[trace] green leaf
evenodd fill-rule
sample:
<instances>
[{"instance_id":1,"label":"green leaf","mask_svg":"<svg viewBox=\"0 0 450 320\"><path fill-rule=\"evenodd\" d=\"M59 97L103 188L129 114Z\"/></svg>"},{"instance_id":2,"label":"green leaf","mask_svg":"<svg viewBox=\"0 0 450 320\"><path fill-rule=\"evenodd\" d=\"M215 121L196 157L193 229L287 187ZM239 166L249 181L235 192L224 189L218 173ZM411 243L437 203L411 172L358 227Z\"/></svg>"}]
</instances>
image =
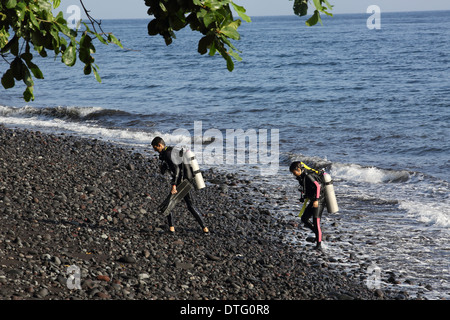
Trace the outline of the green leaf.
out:
<instances>
[{"instance_id":1,"label":"green leaf","mask_svg":"<svg viewBox=\"0 0 450 320\"><path fill-rule=\"evenodd\" d=\"M220 32L227 36L228 37L235 40L239 40L240 39L240 35L237 31L237 29L241 22L241 20L236 20L232 22L220 29Z\"/></svg>"},{"instance_id":2,"label":"green leaf","mask_svg":"<svg viewBox=\"0 0 450 320\"><path fill-rule=\"evenodd\" d=\"M40 30L34 30L31 35L31 42L36 46L40 47L44 45L45 40Z\"/></svg>"},{"instance_id":3,"label":"green leaf","mask_svg":"<svg viewBox=\"0 0 450 320\"><path fill-rule=\"evenodd\" d=\"M51 28L49 32L52 37L52 41L53 47L55 51L55 54L59 54L60 41L59 34L59 30L58 30L55 28Z\"/></svg>"},{"instance_id":4,"label":"green leaf","mask_svg":"<svg viewBox=\"0 0 450 320\"><path fill-rule=\"evenodd\" d=\"M76 61L76 48L74 44L72 42L67 49L64 52L62 56L62 60L66 65L71 67L75 65Z\"/></svg>"},{"instance_id":5,"label":"green leaf","mask_svg":"<svg viewBox=\"0 0 450 320\"><path fill-rule=\"evenodd\" d=\"M11 41L12 41L10 50L13 55L17 56L19 53L19 38L15 35Z\"/></svg>"},{"instance_id":6,"label":"green leaf","mask_svg":"<svg viewBox=\"0 0 450 320\"><path fill-rule=\"evenodd\" d=\"M101 36L101 35L97 33L98 34L95 34L98 40L102 43L106 45L109 43Z\"/></svg>"},{"instance_id":7,"label":"green leaf","mask_svg":"<svg viewBox=\"0 0 450 320\"><path fill-rule=\"evenodd\" d=\"M25 17L26 13L28 9L26 4L22 1L16 4L16 14L19 21L23 21ZM15 0L14 2L16 2Z\"/></svg>"},{"instance_id":8,"label":"green leaf","mask_svg":"<svg viewBox=\"0 0 450 320\"><path fill-rule=\"evenodd\" d=\"M307 0L295 0L293 8L295 14L299 16L303 16L307 15L308 8L308 4Z\"/></svg>"},{"instance_id":9,"label":"green leaf","mask_svg":"<svg viewBox=\"0 0 450 320\"><path fill-rule=\"evenodd\" d=\"M334 6L330 4L329 1L325 0L322 1L325 2L325 3L329 9L332 9L333 7Z\"/></svg>"},{"instance_id":10,"label":"green leaf","mask_svg":"<svg viewBox=\"0 0 450 320\"><path fill-rule=\"evenodd\" d=\"M207 52L208 47L210 47L211 43L214 41L215 37L214 35L207 35L200 39L198 46L198 52L203 55L204 54Z\"/></svg>"},{"instance_id":11,"label":"green leaf","mask_svg":"<svg viewBox=\"0 0 450 320\"><path fill-rule=\"evenodd\" d=\"M16 56L18 55L19 47L19 39L16 34L11 40L10 39L7 43L2 49L1 47L1 53L5 53L9 51L11 51L12 54Z\"/></svg>"},{"instance_id":12,"label":"green leaf","mask_svg":"<svg viewBox=\"0 0 450 320\"><path fill-rule=\"evenodd\" d=\"M40 28L40 25L35 16L33 12L31 11L29 12L30 20L34 26L38 29Z\"/></svg>"},{"instance_id":13,"label":"green leaf","mask_svg":"<svg viewBox=\"0 0 450 320\"><path fill-rule=\"evenodd\" d=\"M58 8L61 2L61 0L53 0L53 7L54 9Z\"/></svg>"},{"instance_id":14,"label":"green leaf","mask_svg":"<svg viewBox=\"0 0 450 320\"><path fill-rule=\"evenodd\" d=\"M151 36L157 35L159 32L158 20L156 19L154 19L150 21L148 25L148 34Z\"/></svg>"},{"instance_id":15,"label":"green leaf","mask_svg":"<svg viewBox=\"0 0 450 320\"><path fill-rule=\"evenodd\" d=\"M89 75L92 71L92 65L90 64L86 64L83 71L85 75Z\"/></svg>"},{"instance_id":16,"label":"green leaf","mask_svg":"<svg viewBox=\"0 0 450 320\"><path fill-rule=\"evenodd\" d=\"M38 66L31 62L28 64L27 64L31 71L37 80L38 79L44 79L44 76L42 72Z\"/></svg>"},{"instance_id":17,"label":"green leaf","mask_svg":"<svg viewBox=\"0 0 450 320\"><path fill-rule=\"evenodd\" d=\"M26 64L35 77L35 78L40 79L44 79L43 73L42 72L37 65L36 65L31 61L33 57L34 56L30 53L24 53L20 56L26 63Z\"/></svg>"},{"instance_id":18,"label":"green leaf","mask_svg":"<svg viewBox=\"0 0 450 320\"><path fill-rule=\"evenodd\" d=\"M199 10L196 14L196 15L199 20L204 19L204 18L208 13L208 11L204 9Z\"/></svg>"},{"instance_id":19,"label":"green leaf","mask_svg":"<svg viewBox=\"0 0 450 320\"><path fill-rule=\"evenodd\" d=\"M17 1L15 0L7 0L6 3L6 8L9 9L15 8L17 4Z\"/></svg>"},{"instance_id":20,"label":"green leaf","mask_svg":"<svg viewBox=\"0 0 450 320\"><path fill-rule=\"evenodd\" d=\"M318 11L322 12L329 16L332 16L332 14L326 11L329 8L322 6L322 2L326 2L324 3L331 9L332 7L328 1L324 0L314 0L315 5ZM320 21L322 25L322 23L319 17L319 21Z\"/></svg>"},{"instance_id":21,"label":"green leaf","mask_svg":"<svg viewBox=\"0 0 450 320\"><path fill-rule=\"evenodd\" d=\"M216 21L216 17L214 12L210 11L212 12L207 12L203 17L203 21L205 26L207 27L212 23Z\"/></svg>"},{"instance_id":22,"label":"green leaf","mask_svg":"<svg viewBox=\"0 0 450 320\"><path fill-rule=\"evenodd\" d=\"M32 60L33 56L31 53L27 52L22 54L21 53L20 58L21 58L25 61L27 62Z\"/></svg>"},{"instance_id":23,"label":"green leaf","mask_svg":"<svg viewBox=\"0 0 450 320\"><path fill-rule=\"evenodd\" d=\"M236 52L232 50L230 50L229 53L232 57L238 61L242 61L242 59L237 52Z\"/></svg>"},{"instance_id":24,"label":"green leaf","mask_svg":"<svg viewBox=\"0 0 450 320\"><path fill-rule=\"evenodd\" d=\"M119 46L119 47L123 49L123 45L121 44L120 40L117 39L113 34L109 34L108 37L108 41Z\"/></svg>"},{"instance_id":25,"label":"green leaf","mask_svg":"<svg viewBox=\"0 0 450 320\"><path fill-rule=\"evenodd\" d=\"M177 31L180 30L185 27L186 24L185 19L183 15L173 15L169 16L169 23L172 28Z\"/></svg>"},{"instance_id":26,"label":"green leaf","mask_svg":"<svg viewBox=\"0 0 450 320\"><path fill-rule=\"evenodd\" d=\"M81 61L86 64L92 63L91 48L92 43L92 39L89 35L85 34L84 33L80 40L79 57L80 61Z\"/></svg>"},{"instance_id":27,"label":"green leaf","mask_svg":"<svg viewBox=\"0 0 450 320\"><path fill-rule=\"evenodd\" d=\"M220 30L220 32L230 38L235 40L239 40L240 38L240 36L238 32L234 28L227 26Z\"/></svg>"},{"instance_id":28,"label":"green leaf","mask_svg":"<svg viewBox=\"0 0 450 320\"><path fill-rule=\"evenodd\" d=\"M167 9L161 0L159 3L160 7L163 12L167 12Z\"/></svg>"},{"instance_id":29,"label":"green leaf","mask_svg":"<svg viewBox=\"0 0 450 320\"><path fill-rule=\"evenodd\" d=\"M92 67L92 68L94 72L95 77L98 82L101 83L101 78L96 68L94 67Z\"/></svg>"},{"instance_id":30,"label":"green leaf","mask_svg":"<svg viewBox=\"0 0 450 320\"><path fill-rule=\"evenodd\" d=\"M246 14L246 11L244 7L238 5L233 2L231 2L231 4L240 17L245 21L250 23L251 22L251 18Z\"/></svg>"},{"instance_id":31,"label":"green leaf","mask_svg":"<svg viewBox=\"0 0 450 320\"><path fill-rule=\"evenodd\" d=\"M313 0L313 2L317 10L323 10L321 3L323 1L319 0Z\"/></svg>"},{"instance_id":32,"label":"green leaf","mask_svg":"<svg viewBox=\"0 0 450 320\"><path fill-rule=\"evenodd\" d=\"M234 63L229 55L228 54L225 58L227 62L227 68L229 72L230 70L230 72L234 70Z\"/></svg>"},{"instance_id":33,"label":"green leaf","mask_svg":"<svg viewBox=\"0 0 450 320\"><path fill-rule=\"evenodd\" d=\"M210 47L209 55L212 56L214 56L217 50L216 47L216 41L213 41Z\"/></svg>"},{"instance_id":34,"label":"green leaf","mask_svg":"<svg viewBox=\"0 0 450 320\"><path fill-rule=\"evenodd\" d=\"M35 101L34 100L34 95L33 93L34 87L32 86L28 87L27 87L23 94L24 98L25 101L28 102L31 100Z\"/></svg>"},{"instance_id":35,"label":"green leaf","mask_svg":"<svg viewBox=\"0 0 450 320\"><path fill-rule=\"evenodd\" d=\"M86 32L89 33L93 34L94 32L90 30L90 29L87 23L83 22L82 23L86 29Z\"/></svg>"},{"instance_id":36,"label":"green leaf","mask_svg":"<svg viewBox=\"0 0 450 320\"><path fill-rule=\"evenodd\" d=\"M66 25L67 27L67 21L65 19L62 11L60 11L56 17L55 19L56 23L63 25Z\"/></svg>"},{"instance_id":37,"label":"green leaf","mask_svg":"<svg viewBox=\"0 0 450 320\"><path fill-rule=\"evenodd\" d=\"M37 0L33 1L38 4L37 5L40 9L40 11L44 12L44 11L51 14L52 7L51 2L50 4L48 0Z\"/></svg>"},{"instance_id":38,"label":"green leaf","mask_svg":"<svg viewBox=\"0 0 450 320\"><path fill-rule=\"evenodd\" d=\"M23 61L19 58L21 57L16 57L11 64L11 69L15 79L18 81L23 80L23 66L24 68Z\"/></svg>"},{"instance_id":39,"label":"green leaf","mask_svg":"<svg viewBox=\"0 0 450 320\"><path fill-rule=\"evenodd\" d=\"M23 65L22 70L22 74L23 82L28 86L26 87L30 87L34 86L34 82L32 78L31 74L28 69L27 66Z\"/></svg>"},{"instance_id":40,"label":"green leaf","mask_svg":"<svg viewBox=\"0 0 450 320\"><path fill-rule=\"evenodd\" d=\"M322 25L321 17L320 19L320 14L318 10L315 10L315 11L312 17L311 17L305 22L307 26L312 26L317 24L317 22L320 22Z\"/></svg>"},{"instance_id":41,"label":"green leaf","mask_svg":"<svg viewBox=\"0 0 450 320\"><path fill-rule=\"evenodd\" d=\"M7 89L14 87L15 83L14 77L13 73L11 69L8 69L2 77L1 80L1 82L4 88Z\"/></svg>"},{"instance_id":42,"label":"green leaf","mask_svg":"<svg viewBox=\"0 0 450 320\"><path fill-rule=\"evenodd\" d=\"M0 30L0 44L1 52L3 52L3 49L7 44L9 40L9 34L6 29L4 25Z\"/></svg>"}]
</instances>

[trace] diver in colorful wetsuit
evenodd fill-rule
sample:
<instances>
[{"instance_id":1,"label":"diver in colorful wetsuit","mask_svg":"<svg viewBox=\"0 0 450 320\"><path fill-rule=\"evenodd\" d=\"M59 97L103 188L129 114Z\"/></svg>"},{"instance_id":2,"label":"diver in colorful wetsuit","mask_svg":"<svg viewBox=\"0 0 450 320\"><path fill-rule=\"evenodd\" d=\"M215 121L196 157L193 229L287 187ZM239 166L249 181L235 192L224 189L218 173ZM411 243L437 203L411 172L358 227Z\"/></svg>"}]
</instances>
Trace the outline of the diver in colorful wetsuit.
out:
<instances>
[{"instance_id":1,"label":"diver in colorful wetsuit","mask_svg":"<svg viewBox=\"0 0 450 320\"><path fill-rule=\"evenodd\" d=\"M315 250L321 250L322 234L320 223L321 217L326 204L323 189L323 184L319 176L318 172L308 167L303 162L297 161L291 164L289 169L299 182L302 195L300 201L303 202L309 199L309 203L307 204L306 208L301 216L301 221L310 229L315 233L316 239L316 243ZM312 217L312 223L308 220Z\"/></svg>"},{"instance_id":2,"label":"diver in colorful wetsuit","mask_svg":"<svg viewBox=\"0 0 450 320\"><path fill-rule=\"evenodd\" d=\"M167 146L161 137L155 137L151 142L153 149L159 153L159 158L163 163L161 170L163 175L167 169L170 171L172 177L171 182L172 187L170 193L175 195L177 192L177 186L185 179L192 179L192 174L188 167L181 160L179 164L174 163L173 159L180 159L172 157L173 147ZM192 204L193 198L190 192L183 198L186 204L188 209L202 228L204 233L208 235L209 231L203 221L201 212L195 207ZM169 212L168 217L169 231L175 233L173 212Z\"/></svg>"}]
</instances>

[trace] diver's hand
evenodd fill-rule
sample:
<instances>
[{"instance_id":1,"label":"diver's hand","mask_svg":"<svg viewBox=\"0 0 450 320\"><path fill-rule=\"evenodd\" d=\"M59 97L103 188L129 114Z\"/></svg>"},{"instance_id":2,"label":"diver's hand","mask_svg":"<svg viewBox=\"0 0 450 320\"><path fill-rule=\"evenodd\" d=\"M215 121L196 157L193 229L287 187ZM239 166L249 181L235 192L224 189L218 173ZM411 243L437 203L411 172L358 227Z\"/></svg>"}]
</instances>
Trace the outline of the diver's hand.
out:
<instances>
[{"instance_id":1,"label":"diver's hand","mask_svg":"<svg viewBox=\"0 0 450 320\"><path fill-rule=\"evenodd\" d=\"M176 194L177 192L176 185L173 185L171 190L171 194Z\"/></svg>"},{"instance_id":2,"label":"diver's hand","mask_svg":"<svg viewBox=\"0 0 450 320\"><path fill-rule=\"evenodd\" d=\"M313 202L313 208L318 208L318 201L317 200Z\"/></svg>"}]
</instances>

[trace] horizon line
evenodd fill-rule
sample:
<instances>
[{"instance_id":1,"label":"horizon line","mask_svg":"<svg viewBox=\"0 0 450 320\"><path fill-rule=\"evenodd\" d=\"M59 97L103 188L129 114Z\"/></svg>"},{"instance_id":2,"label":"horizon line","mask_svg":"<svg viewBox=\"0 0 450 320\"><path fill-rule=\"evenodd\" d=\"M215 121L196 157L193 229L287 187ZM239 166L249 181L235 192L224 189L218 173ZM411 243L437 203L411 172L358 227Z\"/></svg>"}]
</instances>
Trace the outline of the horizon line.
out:
<instances>
[{"instance_id":1,"label":"horizon line","mask_svg":"<svg viewBox=\"0 0 450 320\"><path fill-rule=\"evenodd\" d=\"M383 11L382 13L404 13L427 12L443 12L450 11L450 9L432 9L428 10L416 10L394 11ZM97 18L95 19L108 20L133 20L146 19L152 16L147 16L143 17L115 17ZM249 14L250 18L255 17L284 17L297 16L293 13L291 14L283 14L261 15L250 15ZM332 16L343 15L366 15L369 13L363 12L336 13L330 12L334 15ZM309 14L305 16L305 17L310 15ZM325 17L327 16L322 16Z\"/></svg>"}]
</instances>

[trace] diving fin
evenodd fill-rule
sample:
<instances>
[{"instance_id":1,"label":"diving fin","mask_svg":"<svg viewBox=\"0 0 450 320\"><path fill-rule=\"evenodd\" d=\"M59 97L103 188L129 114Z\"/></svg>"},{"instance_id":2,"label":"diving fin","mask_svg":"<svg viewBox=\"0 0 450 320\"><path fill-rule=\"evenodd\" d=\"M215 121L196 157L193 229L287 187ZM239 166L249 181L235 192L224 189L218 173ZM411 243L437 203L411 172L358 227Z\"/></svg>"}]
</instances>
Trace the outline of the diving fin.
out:
<instances>
[{"instance_id":1,"label":"diving fin","mask_svg":"<svg viewBox=\"0 0 450 320\"><path fill-rule=\"evenodd\" d=\"M307 199L304 199L304 202L302 207L299 213L298 217L300 217L301 218L309 202L309 198L305 198Z\"/></svg>"},{"instance_id":2,"label":"diving fin","mask_svg":"<svg viewBox=\"0 0 450 320\"><path fill-rule=\"evenodd\" d=\"M165 200L163 202L158 208L159 212L160 212L165 215L167 215L189 192L193 187L192 183L188 180L187 179L183 181L177 186L177 193L175 194L169 194Z\"/></svg>"}]
</instances>

